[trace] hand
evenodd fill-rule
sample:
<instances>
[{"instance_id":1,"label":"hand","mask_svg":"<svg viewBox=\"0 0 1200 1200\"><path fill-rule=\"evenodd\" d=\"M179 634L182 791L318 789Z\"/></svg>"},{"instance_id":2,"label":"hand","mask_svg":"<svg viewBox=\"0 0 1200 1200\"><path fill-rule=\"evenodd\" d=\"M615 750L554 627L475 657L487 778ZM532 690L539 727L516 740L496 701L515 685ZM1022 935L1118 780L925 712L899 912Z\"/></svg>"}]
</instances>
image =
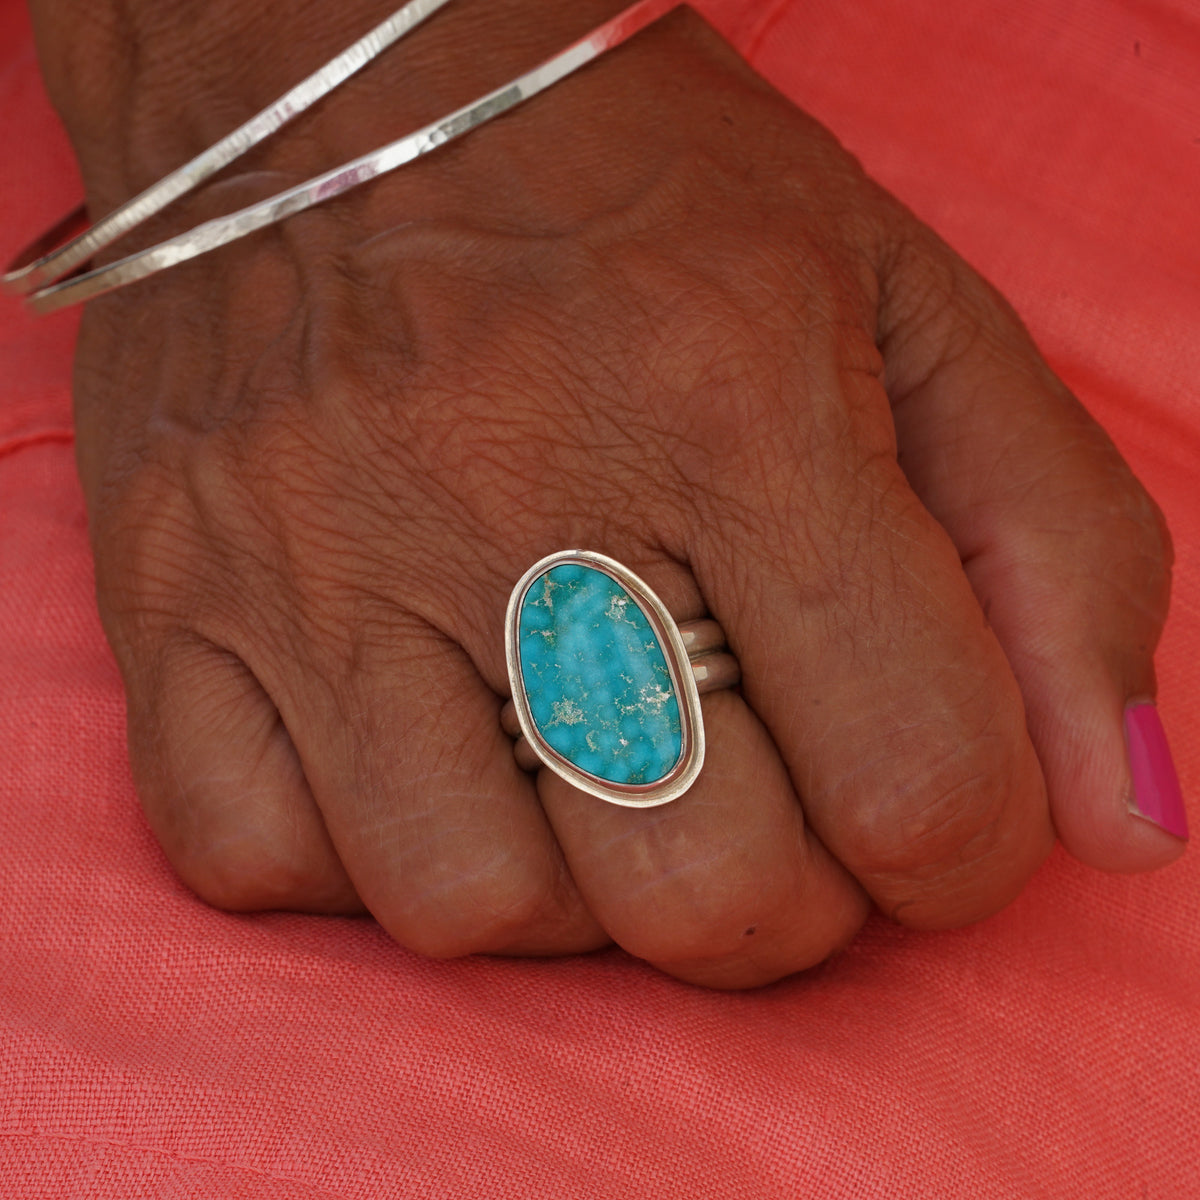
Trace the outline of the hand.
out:
<instances>
[{"instance_id":1,"label":"hand","mask_svg":"<svg viewBox=\"0 0 1200 1200\"><path fill-rule=\"evenodd\" d=\"M543 98L368 190L89 306L76 362L79 457L95 545L100 610L127 685L131 763L148 817L177 871L203 898L227 908L373 913L399 942L425 953L569 954L614 942L680 978L715 986L755 986L816 963L850 940L873 904L908 926L939 929L979 919L1012 901L1058 836L1085 863L1138 871L1173 860L1183 843L1133 813L1121 712L1154 691L1152 652L1166 611L1170 544L1157 511L1101 431L1045 366L1012 312L969 268L864 175L828 134L773 93L692 15L678 14ZM502 618L510 586L536 557L573 545L610 553L644 576L680 620L715 615L742 663L743 689L704 697L710 754L700 780L680 802L638 812L581 796L550 772L521 773L497 718L506 692ZM450 16L375 68L184 215L227 210L384 141L515 73L607 13L515 3ZM173 76L142 77L120 155L92 106L72 105L50 68L97 210L111 206L220 134L353 35L350 31L277 81L247 65L179 93L187 120L162 106ZM141 55L145 73L175 55ZM218 94L246 109L212 111Z\"/></svg>"}]
</instances>

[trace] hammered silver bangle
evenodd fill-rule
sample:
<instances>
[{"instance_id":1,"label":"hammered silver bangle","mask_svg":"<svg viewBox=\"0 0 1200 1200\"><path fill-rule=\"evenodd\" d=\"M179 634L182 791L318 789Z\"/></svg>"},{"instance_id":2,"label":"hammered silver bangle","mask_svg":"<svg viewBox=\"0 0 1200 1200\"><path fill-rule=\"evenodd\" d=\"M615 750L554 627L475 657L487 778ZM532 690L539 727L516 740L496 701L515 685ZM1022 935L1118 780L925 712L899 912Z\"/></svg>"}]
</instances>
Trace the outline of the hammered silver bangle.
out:
<instances>
[{"instance_id":1,"label":"hammered silver bangle","mask_svg":"<svg viewBox=\"0 0 1200 1200\"><path fill-rule=\"evenodd\" d=\"M81 208L25 248L0 279L6 290L26 296L29 309L44 314L103 295L227 244L348 191L429 153L541 92L630 38L680 4L683 0L640 0L531 70L419 130L280 193L100 267L90 267L90 259L280 129L445 5L449 0L411 0L384 22L219 142L63 244L58 243L85 222Z\"/></svg>"}]
</instances>

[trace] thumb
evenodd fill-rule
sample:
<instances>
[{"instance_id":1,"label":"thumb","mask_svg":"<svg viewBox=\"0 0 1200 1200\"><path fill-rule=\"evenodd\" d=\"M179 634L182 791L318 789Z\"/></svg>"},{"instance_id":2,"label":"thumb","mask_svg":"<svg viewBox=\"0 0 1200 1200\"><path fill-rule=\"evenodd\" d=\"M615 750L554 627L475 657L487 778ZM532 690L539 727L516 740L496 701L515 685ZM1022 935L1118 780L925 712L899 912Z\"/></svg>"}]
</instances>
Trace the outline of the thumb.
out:
<instances>
[{"instance_id":1,"label":"thumb","mask_svg":"<svg viewBox=\"0 0 1200 1200\"><path fill-rule=\"evenodd\" d=\"M954 541L987 620L1000 640L1023 695L1029 731L1042 764L1055 825L1065 847L1088 866L1133 873L1165 865L1183 853L1187 819L1156 707L1153 655L1167 612L1172 551L1162 515L1103 431L1044 363L1015 314L989 286L927 230L914 235L910 224L883 272L879 332L902 466L915 491Z\"/></svg>"}]
</instances>

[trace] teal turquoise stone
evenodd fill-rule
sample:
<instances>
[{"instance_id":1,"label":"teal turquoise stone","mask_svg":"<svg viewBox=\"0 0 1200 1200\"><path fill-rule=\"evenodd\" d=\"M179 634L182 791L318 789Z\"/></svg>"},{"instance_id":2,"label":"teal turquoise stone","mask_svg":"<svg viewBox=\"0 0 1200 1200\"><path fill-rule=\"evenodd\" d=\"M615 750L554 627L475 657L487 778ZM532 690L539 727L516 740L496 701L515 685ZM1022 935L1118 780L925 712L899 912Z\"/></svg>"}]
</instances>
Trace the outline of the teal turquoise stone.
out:
<instances>
[{"instance_id":1,"label":"teal turquoise stone","mask_svg":"<svg viewBox=\"0 0 1200 1200\"><path fill-rule=\"evenodd\" d=\"M683 754L680 708L663 650L648 619L624 587L603 571L576 562L554 566L534 581L525 594L519 614L518 650L523 684L531 714L544 741L578 769L615 785L653 784L670 773Z\"/></svg>"}]
</instances>

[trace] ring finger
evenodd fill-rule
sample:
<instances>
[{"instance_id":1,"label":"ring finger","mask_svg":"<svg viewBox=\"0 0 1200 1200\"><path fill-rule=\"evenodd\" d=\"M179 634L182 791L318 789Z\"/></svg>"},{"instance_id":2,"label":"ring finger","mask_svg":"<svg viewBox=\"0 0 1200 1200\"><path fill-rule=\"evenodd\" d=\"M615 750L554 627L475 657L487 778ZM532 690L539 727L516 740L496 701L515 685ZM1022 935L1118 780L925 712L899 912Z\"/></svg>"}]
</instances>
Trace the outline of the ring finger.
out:
<instances>
[{"instance_id":1,"label":"ring finger","mask_svg":"<svg viewBox=\"0 0 1200 1200\"><path fill-rule=\"evenodd\" d=\"M585 794L550 769L538 773L538 793L576 883L589 908L617 944L676 977L709 986L748 987L764 984L819 962L854 936L870 906L865 894L806 827L800 805L768 733L736 692L724 689L701 697L707 747L704 768L687 793L671 803L649 808L625 808ZM678 568L661 562L635 568L680 620L699 616L695 590Z\"/></svg>"}]
</instances>

